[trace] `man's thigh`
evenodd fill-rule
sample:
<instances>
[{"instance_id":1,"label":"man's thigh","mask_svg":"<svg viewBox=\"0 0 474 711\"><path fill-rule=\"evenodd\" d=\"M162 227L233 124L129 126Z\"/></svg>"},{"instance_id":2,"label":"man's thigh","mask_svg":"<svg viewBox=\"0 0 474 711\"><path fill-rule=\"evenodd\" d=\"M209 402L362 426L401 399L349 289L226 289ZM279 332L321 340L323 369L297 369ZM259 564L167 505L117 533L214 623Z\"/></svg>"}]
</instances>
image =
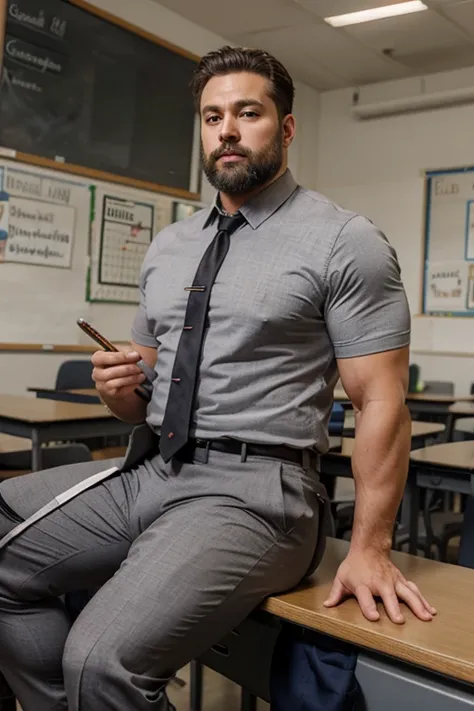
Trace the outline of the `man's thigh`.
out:
<instances>
[{"instance_id":1,"label":"man's thigh","mask_svg":"<svg viewBox=\"0 0 474 711\"><path fill-rule=\"evenodd\" d=\"M79 708L82 690L87 698L107 659L107 678L136 679L140 689L139 677L146 678L148 691L157 690L180 667L203 652L244 619L267 595L295 586L306 573L314 551L317 522L301 507L304 513L283 530L281 516L276 526L258 512L261 503L246 505L241 497L222 495L192 496L192 480L190 476L188 498L182 497L136 539L119 571L98 592L77 620L68 639L64 659L67 694ZM112 682L103 693L112 694L114 686Z\"/></svg>"},{"instance_id":2,"label":"man's thigh","mask_svg":"<svg viewBox=\"0 0 474 711\"><path fill-rule=\"evenodd\" d=\"M63 594L68 591L101 584L113 574L127 553L133 539L130 529L128 493L120 471L106 481L86 490L21 533L0 550L0 589L9 591L17 598L31 599ZM26 519L57 496L92 475L121 462L113 461L75 464L38 472L0 483L0 494L4 505L0 507L0 538L16 526L15 518Z\"/></svg>"},{"instance_id":3,"label":"man's thigh","mask_svg":"<svg viewBox=\"0 0 474 711\"><path fill-rule=\"evenodd\" d=\"M189 503L164 515L147 529L132 545L127 558L114 576L97 593L78 618L69 636L63 660L67 695L74 708L81 708L81 703L92 696L98 707L108 699L113 707L115 690L120 688L118 681L135 680L137 686L133 693L156 693L179 668L202 653L244 619L270 592L295 585L304 573L308 563L300 554L296 530L289 535L273 536L269 529L244 510L228 505L201 501ZM96 685L104 673L110 683Z\"/></svg>"}]
</instances>

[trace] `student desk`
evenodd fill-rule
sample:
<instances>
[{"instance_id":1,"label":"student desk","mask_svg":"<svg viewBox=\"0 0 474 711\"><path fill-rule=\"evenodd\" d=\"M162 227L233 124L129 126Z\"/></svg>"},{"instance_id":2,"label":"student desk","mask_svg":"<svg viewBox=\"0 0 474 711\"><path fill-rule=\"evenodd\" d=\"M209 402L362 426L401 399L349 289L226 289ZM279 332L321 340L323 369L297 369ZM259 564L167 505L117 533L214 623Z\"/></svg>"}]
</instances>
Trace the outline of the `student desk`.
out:
<instances>
[{"instance_id":1,"label":"student desk","mask_svg":"<svg viewBox=\"0 0 474 711\"><path fill-rule=\"evenodd\" d=\"M50 399L60 401L73 402L85 404L100 404L100 398L95 388L64 390L58 390L54 388L38 388L30 387L27 391L35 393L37 398Z\"/></svg>"},{"instance_id":2,"label":"student desk","mask_svg":"<svg viewBox=\"0 0 474 711\"><path fill-rule=\"evenodd\" d=\"M413 493L413 501L411 513L410 530L415 529L414 538L417 534L418 518L415 514L415 510L419 505L419 488L437 489L446 491L474 496L474 441L468 440L457 442L450 442L420 449L411 453L411 462L410 466L412 477L416 479L416 487Z\"/></svg>"},{"instance_id":3,"label":"student desk","mask_svg":"<svg viewBox=\"0 0 474 711\"><path fill-rule=\"evenodd\" d=\"M441 433L445 431L445 427L442 423L432 422L423 422L415 420L411 422L411 449L416 449L425 445L426 441L441 434ZM348 439L355 436L355 430L350 428L345 428L344 433ZM346 448L349 446L346 442Z\"/></svg>"},{"instance_id":4,"label":"student desk","mask_svg":"<svg viewBox=\"0 0 474 711\"><path fill-rule=\"evenodd\" d=\"M431 623L420 622L405 608L406 624L401 626L391 624L380 604L381 620L375 623L367 621L363 616L354 598L333 609L324 609L323 602L327 597L338 567L347 553L348 542L328 538L326 551L321 564L313 576L296 589L284 594L270 597L257 612L194 663L194 689L200 692L201 663L208 666L245 688L242 704L243 711L255 711L255 695L269 701L269 677L272 652L281 625L289 622L296 633L302 629L316 631L353 644L360 650L356 670L356 674L364 695L365 711L420 711L423 707L435 711L462 711L474 708L474 618L472 614L474 571L400 553L392 553L392 559L407 578L415 582L439 612ZM200 693L193 693L191 711L201 711Z\"/></svg>"},{"instance_id":5,"label":"student desk","mask_svg":"<svg viewBox=\"0 0 474 711\"><path fill-rule=\"evenodd\" d=\"M0 395L0 432L7 434L30 439L32 446L32 467L33 471L41 469L41 444L53 441L75 440L91 437L129 435L133 426L115 418L101 405L91 405L34 398L24 396Z\"/></svg>"}]
</instances>

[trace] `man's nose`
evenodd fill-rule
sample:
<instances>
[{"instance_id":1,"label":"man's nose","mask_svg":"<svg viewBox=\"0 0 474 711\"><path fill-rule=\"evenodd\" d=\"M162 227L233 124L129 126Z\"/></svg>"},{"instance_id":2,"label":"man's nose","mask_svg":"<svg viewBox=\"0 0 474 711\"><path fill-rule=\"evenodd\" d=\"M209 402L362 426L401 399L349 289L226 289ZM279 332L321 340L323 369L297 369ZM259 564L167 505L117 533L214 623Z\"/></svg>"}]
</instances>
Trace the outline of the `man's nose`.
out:
<instances>
[{"instance_id":1,"label":"man's nose","mask_svg":"<svg viewBox=\"0 0 474 711\"><path fill-rule=\"evenodd\" d=\"M241 137L238 127L237 122L234 117L230 116L223 119L221 126L221 130L219 136L220 141L223 143L229 142L230 143L239 142Z\"/></svg>"}]
</instances>

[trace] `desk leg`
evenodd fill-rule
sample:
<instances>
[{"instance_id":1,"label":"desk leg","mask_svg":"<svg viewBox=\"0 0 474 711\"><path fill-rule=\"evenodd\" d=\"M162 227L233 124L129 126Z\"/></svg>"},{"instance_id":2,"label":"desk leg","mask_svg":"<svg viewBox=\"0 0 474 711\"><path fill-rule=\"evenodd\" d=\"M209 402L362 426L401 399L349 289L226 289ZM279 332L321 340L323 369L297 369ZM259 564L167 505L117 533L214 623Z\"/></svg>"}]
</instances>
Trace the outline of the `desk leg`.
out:
<instances>
[{"instance_id":1,"label":"desk leg","mask_svg":"<svg viewBox=\"0 0 474 711\"><path fill-rule=\"evenodd\" d=\"M257 711L257 697L249 692L246 688L242 688L241 703L241 707L240 711Z\"/></svg>"},{"instance_id":2,"label":"desk leg","mask_svg":"<svg viewBox=\"0 0 474 711\"><path fill-rule=\"evenodd\" d=\"M32 449L32 471L37 471L41 469L41 444L38 429L33 428L31 433Z\"/></svg>"},{"instance_id":3,"label":"desk leg","mask_svg":"<svg viewBox=\"0 0 474 711\"><path fill-rule=\"evenodd\" d=\"M190 711L202 711L203 680L203 665L200 661L193 660L190 665Z\"/></svg>"},{"instance_id":4,"label":"desk leg","mask_svg":"<svg viewBox=\"0 0 474 711\"><path fill-rule=\"evenodd\" d=\"M419 490L417 483L416 474L412 473L408 479L406 489L405 491L406 499L405 503L408 509L409 525L409 548L408 552L413 555L417 554L418 532L419 508Z\"/></svg>"},{"instance_id":5,"label":"desk leg","mask_svg":"<svg viewBox=\"0 0 474 711\"><path fill-rule=\"evenodd\" d=\"M444 440L446 442L451 442L453 439L454 429L456 421L456 416L452 413L450 413L447 418L446 423L445 435Z\"/></svg>"}]
</instances>

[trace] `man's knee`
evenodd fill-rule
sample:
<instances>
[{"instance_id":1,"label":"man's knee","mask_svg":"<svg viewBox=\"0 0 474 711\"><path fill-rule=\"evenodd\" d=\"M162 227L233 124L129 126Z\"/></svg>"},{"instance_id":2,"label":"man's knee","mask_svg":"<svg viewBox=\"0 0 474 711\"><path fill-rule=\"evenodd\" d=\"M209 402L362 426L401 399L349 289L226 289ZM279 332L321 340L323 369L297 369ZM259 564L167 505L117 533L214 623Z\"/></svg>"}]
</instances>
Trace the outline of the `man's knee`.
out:
<instances>
[{"instance_id":1,"label":"man's knee","mask_svg":"<svg viewBox=\"0 0 474 711\"><path fill-rule=\"evenodd\" d=\"M87 619L87 626L80 618L73 627L66 642L63 657L63 672L67 695L72 709L89 709L105 707L113 698L116 703L130 695L134 698L141 698L146 691L141 681L145 675L149 693L159 694L173 673L165 671L157 658L156 650L146 652L137 640L125 630L121 631L119 621L97 639L94 628ZM121 707L112 703L110 708Z\"/></svg>"}]
</instances>

